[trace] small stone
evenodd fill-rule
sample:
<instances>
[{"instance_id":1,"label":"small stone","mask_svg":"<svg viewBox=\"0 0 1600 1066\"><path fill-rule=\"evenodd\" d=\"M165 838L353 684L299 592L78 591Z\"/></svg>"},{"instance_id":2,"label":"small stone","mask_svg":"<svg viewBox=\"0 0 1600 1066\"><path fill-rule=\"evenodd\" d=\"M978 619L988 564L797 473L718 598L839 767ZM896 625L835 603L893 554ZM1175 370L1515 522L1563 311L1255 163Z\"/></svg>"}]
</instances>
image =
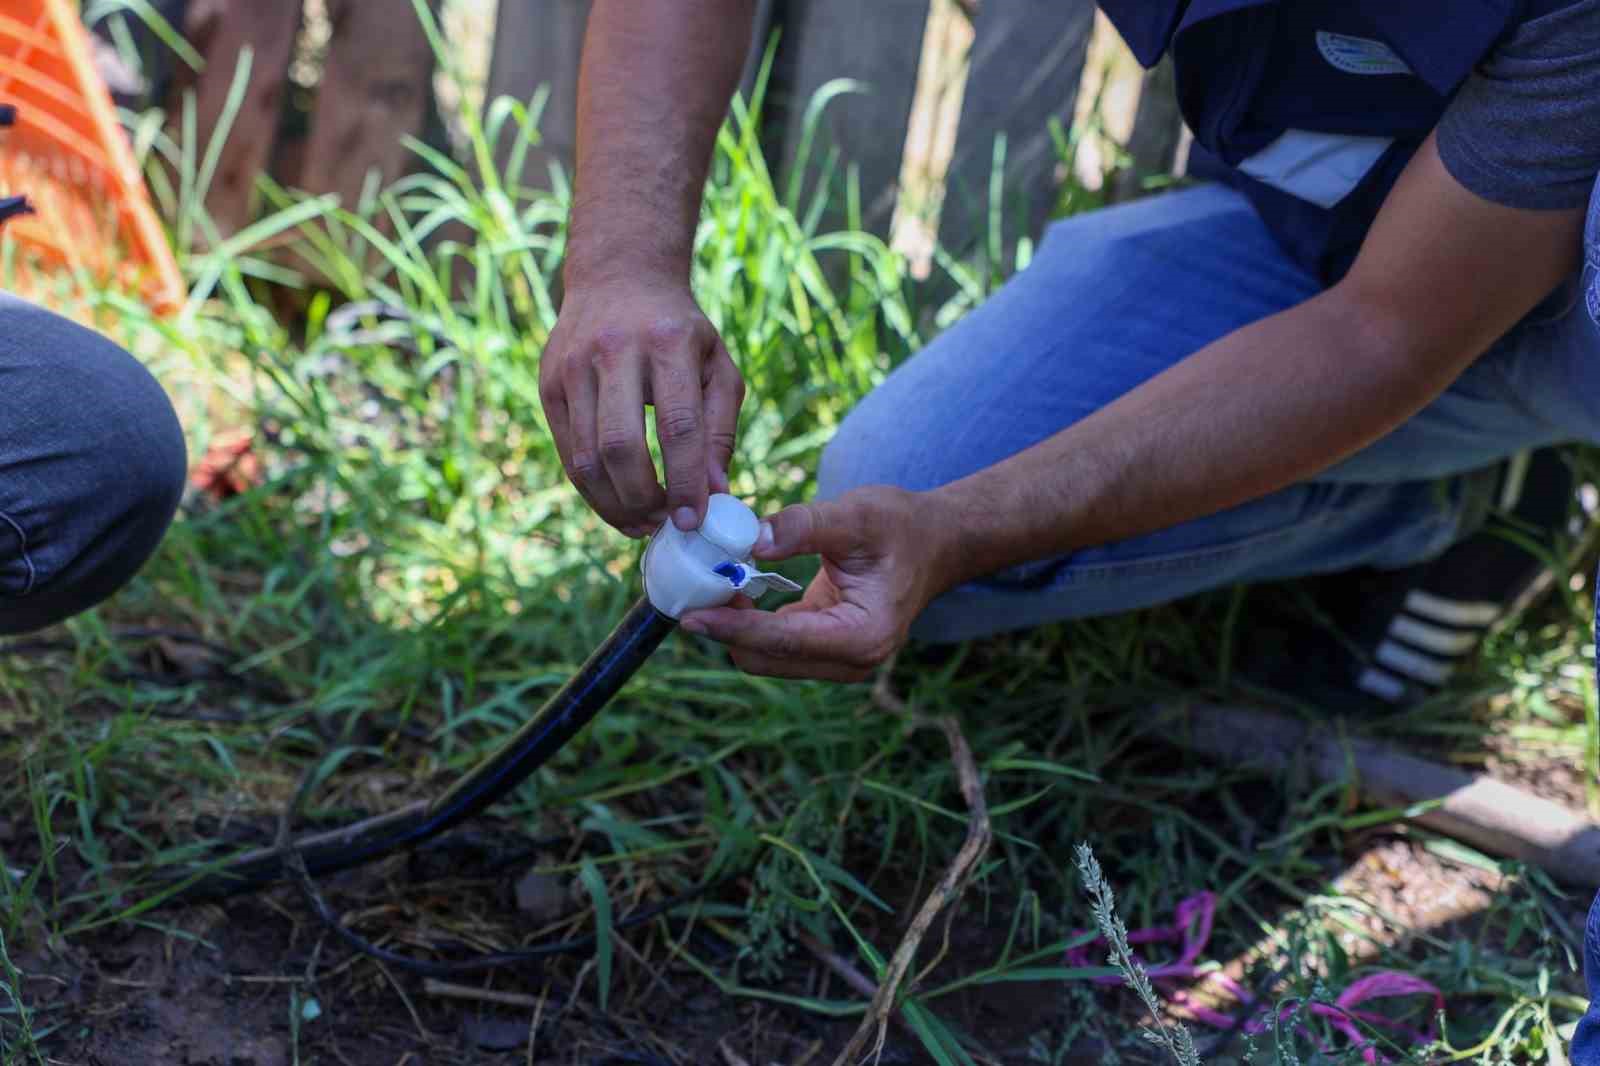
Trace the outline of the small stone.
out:
<instances>
[{"instance_id":1,"label":"small stone","mask_svg":"<svg viewBox=\"0 0 1600 1066\"><path fill-rule=\"evenodd\" d=\"M568 911L571 905L567 884L565 879L530 869L517 883L515 891L517 908L531 917L534 922L542 924L556 920Z\"/></svg>"}]
</instances>

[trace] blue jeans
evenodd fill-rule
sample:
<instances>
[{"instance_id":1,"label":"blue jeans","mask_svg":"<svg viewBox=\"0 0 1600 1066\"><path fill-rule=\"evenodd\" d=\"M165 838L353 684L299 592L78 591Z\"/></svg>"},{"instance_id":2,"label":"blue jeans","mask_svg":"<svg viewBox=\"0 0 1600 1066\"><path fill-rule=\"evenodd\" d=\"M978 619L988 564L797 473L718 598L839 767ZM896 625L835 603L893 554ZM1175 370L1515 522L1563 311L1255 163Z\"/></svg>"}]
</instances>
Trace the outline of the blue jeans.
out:
<instances>
[{"instance_id":1,"label":"blue jeans","mask_svg":"<svg viewBox=\"0 0 1600 1066\"><path fill-rule=\"evenodd\" d=\"M1580 1020L1569 1051L1569 1060L1573 1066L1600 1066L1600 894L1596 895L1586 922L1584 949L1584 970L1590 1004L1585 1016Z\"/></svg>"},{"instance_id":2,"label":"blue jeans","mask_svg":"<svg viewBox=\"0 0 1600 1066\"><path fill-rule=\"evenodd\" d=\"M825 499L874 482L924 491L980 470L1053 435L1211 342L1318 293L1319 283L1289 261L1241 195L1220 186L1203 186L1065 220L1051 226L1032 263L994 296L893 372L844 422L823 456L818 480ZM1600 197L1590 210L1584 273L1476 360L1439 399L1395 431L1315 478L1216 514L1150 534L1020 566L953 590L931 604L912 630L918 639L951 641L1057 620L1121 611L1232 584L1374 566L1394 568L1431 558L1471 531L1488 506L1493 464L1522 450L1563 441L1600 440Z\"/></svg>"},{"instance_id":3,"label":"blue jeans","mask_svg":"<svg viewBox=\"0 0 1600 1066\"><path fill-rule=\"evenodd\" d=\"M0 636L43 627L96 604L123 585L154 551L176 511L186 475L185 443L170 401L148 371L127 352L95 333L12 296L0 294Z\"/></svg>"}]
</instances>

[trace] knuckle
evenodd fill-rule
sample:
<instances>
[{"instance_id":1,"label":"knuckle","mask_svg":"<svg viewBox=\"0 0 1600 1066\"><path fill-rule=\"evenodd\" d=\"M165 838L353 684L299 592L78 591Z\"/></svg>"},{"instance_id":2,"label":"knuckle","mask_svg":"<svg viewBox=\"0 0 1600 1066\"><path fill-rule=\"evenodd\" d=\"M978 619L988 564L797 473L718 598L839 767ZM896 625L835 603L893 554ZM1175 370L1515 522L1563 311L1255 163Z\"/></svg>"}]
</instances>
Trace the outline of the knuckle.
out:
<instances>
[{"instance_id":1,"label":"knuckle","mask_svg":"<svg viewBox=\"0 0 1600 1066\"><path fill-rule=\"evenodd\" d=\"M572 457L567 469L570 478L577 484L581 486L586 486L593 483L600 471L601 465L597 456L593 451L584 450L573 453Z\"/></svg>"},{"instance_id":2,"label":"knuckle","mask_svg":"<svg viewBox=\"0 0 1600 1066\"><path fill-rule=\"evenodd\" d=\"M612 431L602 433L598 441L599 455L607 463L629 460L636 454L636 443L629 434Z\"/></svg>"},{"instance_id":3,"label":"knuckle","mask_svg":"<svg viewBox=\"0 0 1600 1066\"><path fill-rule=\"evenodd\" d=\"M785 510L793 537L802 541L812 540L822 528L823 516L820 505L812 503L802 503Z\"/></svg>"},{"instance_id":4,"label":"knuckle","mask_svg":"<svg viewBox=\"0 0 1600 1066\"><path fill-rule=\"evenodd\" d=\"M570 391L575 396L583 395L581 390L584 380L590 375L590 364L577 359L573 359L565 362L554 379L560 389L564 392Z\"/></svg>"},{"instance_id":5,"label":"knuckle","mask_svg":"<svg viewBox=\"0 0 1600 1066\"><path fill-rule=\"evenodd\" d=\"M687 342L694 336L697 324L695 319L685 315L663 315L651 321L644 331L644 340L652 351L658 351L675 347Z\"/></svg>"},{"instance_id":6,"label":"knuckle","mask_svg":"<svg viewBox=\"0 0 1600 1066\"><path fill-rule=\"evenodd\" d=\"M631 346L627 331L619 327L609 326L596 330L590 341L591 361L595 367L602 369L613 369L625 356Z\"/></svg>"},{"instance_id":7,"label":"knuckle","mask_svg":"<svg viewBox=\"0 0 1600 1066\"><path fill-rule=\"evenodd\" d=\"M541 402L546 409L560 405L565 400L565 391L559 375L552 373L541 374L538 389Z\"/></svg>"},{"instance_id":8,"label":"knuckle","mask_svg":"<svg viewBox=\"0 0 1600 1066\"><path fill-rule=\"evenodd\" d=\"M690 407L681 407L675 406L657 413L657 430L663 444L679 443L692 440L698 435L701 427L701 420L699 412Z\"/></svg>"}]
</instances>

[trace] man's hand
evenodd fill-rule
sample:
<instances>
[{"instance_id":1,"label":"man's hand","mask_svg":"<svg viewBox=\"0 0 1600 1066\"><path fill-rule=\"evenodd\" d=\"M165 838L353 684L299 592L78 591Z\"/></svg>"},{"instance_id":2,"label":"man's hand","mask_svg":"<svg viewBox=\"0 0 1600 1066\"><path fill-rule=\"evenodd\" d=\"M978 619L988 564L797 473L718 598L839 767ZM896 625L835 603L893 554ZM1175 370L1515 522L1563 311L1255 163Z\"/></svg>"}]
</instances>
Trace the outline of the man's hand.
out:
<instances>
[{"instance_id":1,"label":"man's hand","mask_svg":"<svg viewBox=\"0 0 1600 1066\"><path fill-rule=\"evenodd\" d=\"M743 389L735 364L689 292L694 236L713 145L751 43L754 0L678 0L672 3L594 0L588 17L577 99L576 177L564 272L566 298L541 363L539 391L565 472L604 520L633 536L646 535L670 514L680 530L697 528L704 515L709 489L724 489ZM645 441L644 406L653 403L664 460L664 490Z\"/></svg>"},{"instance_id":2,"label":"man's hand","mask_svg":"<svg viewBox=\"0 0 1600 1066\"><path fill-rule=\"evenodd\" d=\"M748 672L778 677L862 681L904 643L913 620L934 597L949 587L945 525L929 514L929 496L884 486L871 486L850 492L837 501L790 506L769 519L754 552L757 560L772 561L804 554L821 554L823 566L801 599L774 612L734 607L696 611L683 616L682 628L729 644L735 664Z\"/></svg>"},{"instance_id":3,"label":"man's hand","mask_svg":"<svg viewBox=\"0 0 1600 1066\"><path fill-rule=\"evenodd\" d=\"M541 399L565 471L584 498L607 522L633 537L649 535L669 514L679 529L696 529L704 516L709 491L725 491L744 384L719 336L700 310L686 286L669 280L654 283L629 280L569 290L540 366ZM646 440L643 407L653 403L665 470L665 490L659 481Z\"/></svg>"}]
</instances>

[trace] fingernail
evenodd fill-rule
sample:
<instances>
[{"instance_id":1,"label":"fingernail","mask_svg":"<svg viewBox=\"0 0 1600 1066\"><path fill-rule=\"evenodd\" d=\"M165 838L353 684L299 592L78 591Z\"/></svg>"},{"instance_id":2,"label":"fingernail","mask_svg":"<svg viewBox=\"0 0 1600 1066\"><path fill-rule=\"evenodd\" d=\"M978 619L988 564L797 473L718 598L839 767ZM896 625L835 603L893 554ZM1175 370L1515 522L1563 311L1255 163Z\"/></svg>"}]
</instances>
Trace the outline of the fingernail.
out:
<instances>
[{"instance_id":1,"label":"fingernail","mask_svg":"<svg viewBox=\"0 0 1600 1066\"><path fill-rule=\"evenodd\" d=\"M760 524L757 538L753 550L758 553L763 553L771 550L774 545L774 538L772 528L769 522L764 521Z\"/></svg>"},{"instance_id":2,"label":"fingernail","mask_svg":"<svg viewBox=\"0 0 1600 1066\"><path fill-rule=\"evenodd\" d=\"M699 634L703 635L706 631L704 623L697 619L687 619L680 623L682 629L693 634Z\"/></svg>"},{"instance_id":3,"label":"fingernail","mask_svg":"<svg viewBox=\"0 0 1600 1066\"><path fill-rule=\"evenodd\" d=\"M673 522L680 531L692 531L698 524L697 514L693 508L685 506L677 509L673 514Z\"/></svg>"}]
</instances>

